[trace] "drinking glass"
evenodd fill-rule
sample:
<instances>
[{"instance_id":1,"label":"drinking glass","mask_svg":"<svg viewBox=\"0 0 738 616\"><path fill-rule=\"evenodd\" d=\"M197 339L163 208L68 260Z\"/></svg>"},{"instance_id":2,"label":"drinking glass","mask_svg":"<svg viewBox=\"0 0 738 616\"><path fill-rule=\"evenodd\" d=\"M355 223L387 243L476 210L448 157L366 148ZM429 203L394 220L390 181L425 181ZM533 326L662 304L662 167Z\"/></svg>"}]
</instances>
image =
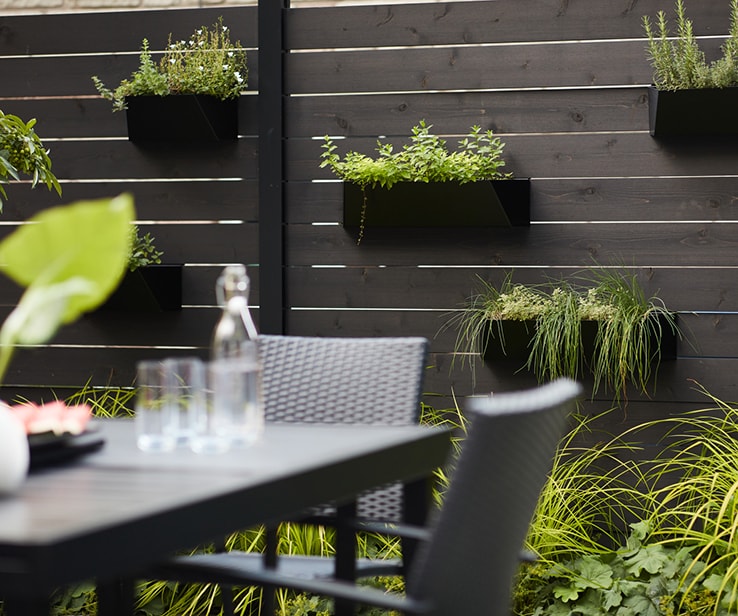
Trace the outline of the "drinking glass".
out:
<instances>
[{"instance_id":1,"label":"drinking glass","mask_svg":"<svg viewBox=\"0 0 738 616\"><path fill-rule=\"evenodd\" d=\"M205 385L206 375L204 362L196 357L184 357L180 358L169 358L164 361L165 378L167 379L167 394L172 410L172 420L178 446L185 446L189 444L195 433L199 414L205 403Z\"/></svg>"},{"instance_id":2,"label":"drinking glass","mask_svg":"<svg viewBox=\"0 0 738 616\"><path fill-rule=\"evenodd\" d=\"M135 425L138 449L149 452L165 452L174 450L177 444L176 423L173 418L174 414L168 393L168 380L164 362L156 360L144 360L137 363L137 389L135 403Z\"/></svg>"}]
</instances>

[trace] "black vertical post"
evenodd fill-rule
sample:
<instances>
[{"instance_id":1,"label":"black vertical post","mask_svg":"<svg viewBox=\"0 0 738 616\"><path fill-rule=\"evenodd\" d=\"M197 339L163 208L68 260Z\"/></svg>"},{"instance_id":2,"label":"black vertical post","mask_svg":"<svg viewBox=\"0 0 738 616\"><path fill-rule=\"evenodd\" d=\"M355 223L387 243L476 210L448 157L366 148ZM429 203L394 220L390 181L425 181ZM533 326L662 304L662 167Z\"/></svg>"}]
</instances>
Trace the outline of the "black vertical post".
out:
<instances>
[{"instance_id":1,"label":"black vertical post","mask_svg":"<svg viewBox=\"0 0 738 616\"><path fill-rule=\"evenodd\" d=\"M284 270L284 245L283 233L284 211L283 138L283 117L284 87L283 71L284 45L283 18L285 11L289 6L289 0L258 0L259 80L258 108L259 114L259 169L258 173L259 185L259 316L260 332L270 334L285 334Z\"/></svg>"}]
</instances>

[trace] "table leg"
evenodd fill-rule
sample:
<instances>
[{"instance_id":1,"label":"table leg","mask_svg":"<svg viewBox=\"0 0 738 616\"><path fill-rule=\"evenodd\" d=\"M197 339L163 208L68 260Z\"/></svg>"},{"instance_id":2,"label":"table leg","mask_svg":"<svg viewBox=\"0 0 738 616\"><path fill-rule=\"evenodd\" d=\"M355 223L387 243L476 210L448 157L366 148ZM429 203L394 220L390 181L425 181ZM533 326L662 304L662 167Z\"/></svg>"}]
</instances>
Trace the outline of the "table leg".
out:
<instances>
[{"instance_id":1,"label":"table leg","mask_svg":"<svg viewBox=\"0 0 738 616\"><path fill-rule=\"evenodd\" d=\"M355 529L351 523L356 517L356 501L347 504L338 506L336 513L336 541L335 578L350 581L354 581L356 577L356 550L357 546ZM335 616L350 616L354 614L356 607L354 601L335 599Z\"/></svg>"},{"instance_id":2,"label":"table leg","mask_svg":"<svg viewBox=\"0 0 738 616\"><path fill-rule=\"evenodd\" d=\"M421 527L426 525L432 500L433 476L403 484L403 522L411 526ZM402 537L401 541L403 573L407 573L417 551L419 541L406 537Z\"/></svg>"},{"instance_id":3,"label":"table leg","mask_svg":"<svg viewBox=\"0 0 738 616\"><path fill-rule=\"evenodd\" d=\"M133 616L135 607L135 585L133 579L118 579L112 580L98 581L97 586L98 610L98 616Z\"/></svg>"}]
</instances>

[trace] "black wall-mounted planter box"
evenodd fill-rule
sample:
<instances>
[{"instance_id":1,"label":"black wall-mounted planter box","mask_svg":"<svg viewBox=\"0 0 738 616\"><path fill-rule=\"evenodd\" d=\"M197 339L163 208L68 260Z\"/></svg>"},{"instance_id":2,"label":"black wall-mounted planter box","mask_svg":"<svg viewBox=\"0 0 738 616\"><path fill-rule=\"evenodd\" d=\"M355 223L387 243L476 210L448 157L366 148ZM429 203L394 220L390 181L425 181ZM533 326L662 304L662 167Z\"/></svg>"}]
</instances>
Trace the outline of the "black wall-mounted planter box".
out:
<instances>
[{"instance_id":1,"label":"black wall-mounted planter box","mask_svg":"<svg viewBox=\"0 0 738 616\"><path fill-rule=\"evenodd\" d=\"M703 136L738 135L738 87L661 91L652 86L648 90L650 134L655 137Z\"/></svg>"},{"instance_id":2,"label":"black wall-mounted planter box","mask_svg":"<svg viewBox=\"0 0 738 616\"><path fill-rule=\"evenodd\" d=\"M487 337L487 345L484 351L483 356L486 363L506 361L518 362L520 366L524 366L530 356L532 340L535 333L535 321L502 320L498 322L491 322L489 326L492 336ZM661 325L661 339L660 343L661 361L676 360L677 348L677 334L673 331L666 318L662 315L657 315ZM593 357L598 326L598 321L582 321L582 346L584 357L589 358ZM498 326L501 326L504 343L504 353Z\"/></svg>"},{"instance_id":3,"label":"black wall-mounted planter box","mask_svg":"<svg viewBox=\"0 0 738 616\"><path fill-rule=\"evenodd\" d=\"M182 272L183 266L178 264L148 265L132 271L127 271L119 286L99 309L106 311L110 310L152 312L182 310Z\"/></svg>"},{"instance_id":4,"label":"black wall-mounted planter box","mask_svg":"<svg viewBox=\"0 0 738 616\"><path fill-rule=\"evenodd\" d=\"M451 227L528 226L530 222L530 179L513 179L509 180L491 180L465 183L451 182L399 182L389 189L379 187L366 189L367 203L364 227ZM361 224L364 196L361 188L355 184L344 181L344 227L357 229Z\"/></svg>"},{"instance_id":5,"label":"black wall-mounted planter box","mask_svg":"<svg viewBox=\"0 0 738 616\"><path fill-rule=\"evenodd\" d=\"M126 97L126 112L129 140L133 142L210 142L238 139L238 99L221 100L208 95L169 95L167 96L140 96Z\"/></svg>"}]
</instances>

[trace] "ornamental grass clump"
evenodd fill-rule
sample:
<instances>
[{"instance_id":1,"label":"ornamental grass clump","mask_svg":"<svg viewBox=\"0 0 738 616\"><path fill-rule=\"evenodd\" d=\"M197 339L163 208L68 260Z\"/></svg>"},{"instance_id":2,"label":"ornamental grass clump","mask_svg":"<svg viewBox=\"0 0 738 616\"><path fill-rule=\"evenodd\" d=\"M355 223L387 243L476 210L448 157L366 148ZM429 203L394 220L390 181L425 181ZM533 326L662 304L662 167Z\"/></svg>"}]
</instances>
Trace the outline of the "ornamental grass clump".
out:
<instances>
[{"instance_id":1,"label":"ornamental grass clump","mask_svg":"<svg viewBox=\"0 0 738 616\"><path fill-rule=\"evenodd\" d=\"M530 321L532 337L525 367L534 373L540 383L563 376L578 379L588 370L594 377L593 396L598 390L612 391L615 401L623 398L629 382L645 394L650 380L657 370L661 357L660 341L666 327L678 335L675 318L657 297L647 298L638 284L637 277L618 270L598 269L578 274L576 282L561 280L539 285L514 284L509 274L498 289L482 280L482 290L468 299L466 307L451 317L448 324L457 327L455 351L463 360L478 355L484 357L489 344L496 339L505 354L504 321ZM586 322L596 322L597 329L592 357L585 356L581 325Z\"/></svg>"},{"instance_id":2,"label":"ornamental grass clump","mask_svg":"<svg viewBox=\"0 0 738 616\"><path fill-rule=\"evenodd\" d=\"M222 17L209 29L204 26L197 29L188 40L172 41L170 33L167 47L157 64L152 57L148 40L143 38L138 68L129 79L124 79L114 90L108 89L96 75L91 78L100 95L112 102L114 111L126 109L126 96L161 96L181 94L195 94L212 96L221 100L236 99L248 84L247 55L239 41L231 42L229 29L223 25Z\"/></svg>"},{"instance_id":3,"label":"ornamental grass clump","mask_svg":"<svg viewBox=\"0 0 738 616\"><path fill-rule=\"evenodd\" d=\"M722 56L709 64L694 34L692 21L687 18L683 0L676 0L676 17L677 27L676 36L673 38L664 10L657 13L657 23L655 27L648 16L643 16L643 25L648 41L647 50L654 71L653 78L654 85L660 90L700 89L705 88L722 88L738 84L738 0L731 0L731 23L728 37L721 47Z\"/></svg>"},{"instance_id":4,"label":"ornamental grass clump","mask_svg":"<svg viewBox=\"0 0 738 616\"><path fill-rule=\"evenodd\" d=\"M30 177L32 189L40 182L45 184L49 190L53 189L61 196L61 187L57 179L51 170L52 164L48 151L34 129L36 122L35 118L26 122L17 116L0 112L0 195L7 200L7 195L4 184L11 180L21 181L23 175ZM3 201L0 197L0 211L2 211Z\"/></svg>"}]
</instances>

